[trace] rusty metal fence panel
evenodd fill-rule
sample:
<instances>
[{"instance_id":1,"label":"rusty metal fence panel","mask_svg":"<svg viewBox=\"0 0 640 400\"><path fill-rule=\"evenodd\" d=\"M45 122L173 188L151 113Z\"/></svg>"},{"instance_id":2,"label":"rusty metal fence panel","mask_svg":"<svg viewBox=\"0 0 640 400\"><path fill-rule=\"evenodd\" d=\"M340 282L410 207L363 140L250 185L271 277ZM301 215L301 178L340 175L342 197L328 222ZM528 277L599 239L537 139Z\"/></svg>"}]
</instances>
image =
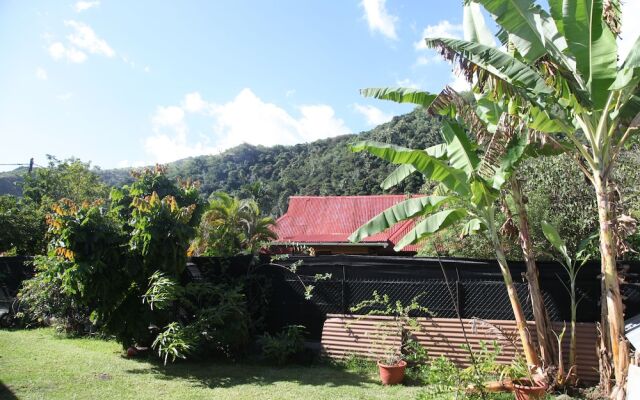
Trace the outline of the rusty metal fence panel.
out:
<instances>
[{"instance_id":1,"label":"rusty metal fence panel","mask_svg":"<svg viewBox=\"0 0 640 400\"><path fill-rule=\"evenodd\" d=\"M425 348L430 357L444 356L463 368L470 365L469 353L465 348L467 339L473 352L481 351L481 341L490 344L496 341L502 350L496 360L503 364L510 364L516 355L517 350L507 339L496 332L496 327L503 332L513 334L517 331L515 321L496 320L482 321L475 319L463 319L462 323L466 332L466 340L459 320L451 318L417 318L420 328L404 327L411 332L411 336ZM333 358L342 358L351 354L371 359L379 358L389 346L399 347L400 339L395 330L389 328L392 324L391 317L355 315L329 314L324 324L321 343L323 354ZM577 374L582 381L592 383L598 381L598 359L596 347L597 339L596 327L594 323L578 323L576 327L577 346L576 359L578 367ZM569 335L564 335L562 346L565 363L568 363ZM529 330L535 342L535 326L533 322L528 322ZM559 334L562 330L563 323L553 323L554 328ZM516 346L519 346L519 339L515 334Z\"/></svg>"}]
</instances>

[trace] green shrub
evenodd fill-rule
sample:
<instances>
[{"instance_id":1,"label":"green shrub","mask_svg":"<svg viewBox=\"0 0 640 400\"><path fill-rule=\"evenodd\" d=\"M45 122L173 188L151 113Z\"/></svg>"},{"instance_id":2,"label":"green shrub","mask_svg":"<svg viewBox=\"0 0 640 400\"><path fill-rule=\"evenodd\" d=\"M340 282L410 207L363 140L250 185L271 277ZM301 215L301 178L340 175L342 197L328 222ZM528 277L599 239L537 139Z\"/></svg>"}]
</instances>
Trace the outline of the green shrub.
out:
<instances>
[{"instance_id":1,"label":"green shrub","mask_svg":"<svg viewBox=\"0 0 640 400\"><path fill-rule=\"evenodd\" d=\"M47 270L61 268L52 264L66 262L58 259L39 256L34 259L34 265L36 272L33 278L24 281L19 293L15 316L19 325L29 328L38 326L51 325L60 331L70 335L82 335L95 328L89 319L89 309L81 304L72 296L64 292L61 277L48 275Z\"/></svg>"},{"instance_id":2,"label":"green shrub","mask_svg":"<svg viewBox=\"0 0 640 400\"><path fill-rule=\"evenodd\" d=\"M293 356L302 352L304 348L304 341L305 327L298 325L285 326L282 331L272 336L267 332L258 340L262 347L263 357L267 360L275 363L278 365L282 365L291 360Z\"/></svg>"}]
</instances>

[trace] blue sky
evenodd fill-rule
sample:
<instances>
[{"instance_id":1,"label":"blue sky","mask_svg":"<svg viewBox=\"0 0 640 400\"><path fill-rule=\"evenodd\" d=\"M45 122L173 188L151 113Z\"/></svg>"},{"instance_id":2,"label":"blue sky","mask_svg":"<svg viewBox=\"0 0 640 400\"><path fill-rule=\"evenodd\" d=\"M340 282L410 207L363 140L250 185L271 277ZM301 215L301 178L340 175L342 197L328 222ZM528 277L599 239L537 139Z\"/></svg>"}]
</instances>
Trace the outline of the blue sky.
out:
<instances>
[{"instance_id":1,"label":"blue sky","mask_svg":"<svg viewBox=\"0 0 640 400\"><path fill-rule=\"evenodd\" d=\"M359 97L358 89L371 86L413 86L435 91L452 82L458 85L449 65L440 61L433 51L421 48L423 36L462 36L462 1L341 0L215 1L44 1L0 0L0 87L4 88L0 100L0 163L27 162L30 157L44 165L46 153L62 158L75 156L104 168L144 165L203 154L215 154L243 142L266 145L299 143L340 134L366 130L395 116L409 111L413 108Z\"/></svg>"}]
</instances>

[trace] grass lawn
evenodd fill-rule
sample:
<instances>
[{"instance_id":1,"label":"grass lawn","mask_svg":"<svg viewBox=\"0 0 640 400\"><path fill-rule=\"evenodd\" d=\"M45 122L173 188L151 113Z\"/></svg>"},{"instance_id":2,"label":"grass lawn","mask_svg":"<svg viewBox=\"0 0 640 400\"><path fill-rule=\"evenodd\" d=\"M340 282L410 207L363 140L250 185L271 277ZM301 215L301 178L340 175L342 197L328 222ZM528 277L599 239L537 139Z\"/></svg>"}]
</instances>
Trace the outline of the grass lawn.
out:
<instances>
[{"instance_id":1,"label":"grass lawn","mask_svg":"<svg viewBox=\"0 0 640 400\"><path fill-rule=\"evenodd\" d=\"M407 386L382 387L374 376L368 376L327 366L295 366L280 368L251 364L215 362L198 363L190 362L177 363L166 367L151 360L132 360L122 357L120 347L116 342L93 339L69 339L58 336L51 328L25 331L0 331L0 398L5 399L227 399L301 399L305 400L324 399L413 399L420 388Z\"/></svg>"}]
</instances>

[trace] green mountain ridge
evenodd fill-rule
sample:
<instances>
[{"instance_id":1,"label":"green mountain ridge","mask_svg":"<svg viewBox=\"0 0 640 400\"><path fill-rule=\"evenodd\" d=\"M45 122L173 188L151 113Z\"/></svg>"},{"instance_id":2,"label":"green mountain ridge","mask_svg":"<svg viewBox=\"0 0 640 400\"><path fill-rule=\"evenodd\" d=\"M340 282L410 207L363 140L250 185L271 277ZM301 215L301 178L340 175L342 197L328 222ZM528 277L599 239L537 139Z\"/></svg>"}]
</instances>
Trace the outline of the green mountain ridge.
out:
<instances>
[{"instance_id":1,"label":"green mountain ridge","mask_svg":"<svg viewBox=\"0 0 640 400\"><path fill-rule=\"evenodd\" d=\"M166 164L169 175L201 182L201 193L206 197L218 190L243 196L253 196L258 200L263 212L277 216L282 215L286 210L288 197L292 195L362 195L382 193L379 184L396 167L369 155L360 153L354 154L349 149L349 144L359 140L374 140L414 148L424 148L441 142L439 120L426 114L421 108L395 118L389 122L362 133L339 136L291 146L276 145L271 147L243 144L216 155L205 155L180 160ZM25 170L18 169L0 174L0 194L20 194L19 182ZM116 186L132 181L129 169L95 169L108 185ZM417 173L394 189L391 193L417 192L425 181Z\"/></svg>"}]
</instances>

